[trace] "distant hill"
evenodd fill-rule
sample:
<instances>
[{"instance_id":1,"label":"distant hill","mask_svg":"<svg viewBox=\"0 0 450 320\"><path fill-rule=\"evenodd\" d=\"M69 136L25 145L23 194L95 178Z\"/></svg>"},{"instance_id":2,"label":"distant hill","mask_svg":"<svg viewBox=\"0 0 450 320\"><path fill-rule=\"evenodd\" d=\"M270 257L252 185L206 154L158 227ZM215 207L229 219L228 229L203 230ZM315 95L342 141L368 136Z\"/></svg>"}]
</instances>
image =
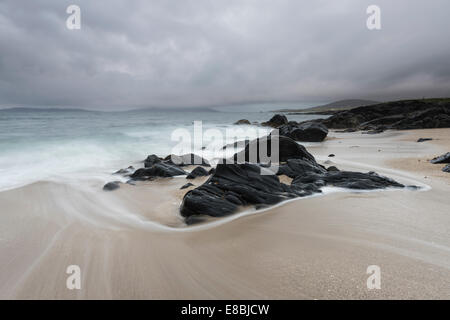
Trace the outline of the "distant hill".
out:
<instances>
[{"instance_id":1,"label":"distant hill","mask_svg":"<svg viewBox=\"0 0 450 320\"><path fill-rule=\"evenodd\" d=\"M90 110L73 108L41 108L21 107L14 107L10 108L0 109L0 112L91 112Z\"/></svg>"},{"instance_id":2,"label":"distant hill","mask_svg":"<svg viewBox=\"0 0 450 320\"><path fill-rule=\"evenodd\" d=\"M325 114L330 114L339 111L347 110L352 109L358 107L372 105L377 104L380 102L370 100L352 99L342 100L319 106L303 109L280 109L273 112L279 112L302 113L308 113L312 114L316 113Z\"/></svg>"},{"instance_id":3,"label":"distant hill","mask_svg":"<svg viewBox=\"0 0 450 320\"><path fill-rule=\"evenodd\" d=\"M128 110L123 111L126 112L139 112L143 111L162 112L218 112L220 111L211 108L203 107L151 107L147 108L143 108Z\"/></svg>"}]
</instances>

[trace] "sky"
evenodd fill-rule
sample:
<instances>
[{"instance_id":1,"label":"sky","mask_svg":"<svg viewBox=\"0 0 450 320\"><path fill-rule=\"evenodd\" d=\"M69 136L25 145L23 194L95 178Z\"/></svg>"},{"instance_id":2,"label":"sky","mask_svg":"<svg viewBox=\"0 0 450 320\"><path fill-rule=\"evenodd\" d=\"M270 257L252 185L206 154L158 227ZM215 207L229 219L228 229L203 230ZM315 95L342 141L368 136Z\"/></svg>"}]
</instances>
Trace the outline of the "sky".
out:
<instances>
[{"instance_id":1,"label":"sky","mask_svg":"<svg viewBox=\"0 0 450 320\"><path fill-rule=\"evenodd\" d=\"M248 103L292 101L328 101L355 98L385 101L394 99L450 96L450 0L307 0L70 0L46 0L32 1L0 0L0 107L26 106L79 107L103 110L117 110L146 107L174 107L211 106ZM72 3L81 8L81 27L78 31L66 28L67 8ZM368 6L374 4L381 8L381 30L369 30L366 25Z\"/></svg>"}]
</instances>

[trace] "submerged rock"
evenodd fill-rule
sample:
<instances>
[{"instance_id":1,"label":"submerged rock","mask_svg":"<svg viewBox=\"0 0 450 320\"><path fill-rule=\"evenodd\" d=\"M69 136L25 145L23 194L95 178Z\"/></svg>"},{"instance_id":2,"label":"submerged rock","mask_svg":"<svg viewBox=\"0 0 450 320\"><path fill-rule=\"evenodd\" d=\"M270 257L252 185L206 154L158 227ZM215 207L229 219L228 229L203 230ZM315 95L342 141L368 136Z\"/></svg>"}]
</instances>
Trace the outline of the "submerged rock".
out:
<instances>
[{"instance_id":1,"label":"submerged rock","mask_svg":"<svg viewBox=\"0 0 450 320\"><path fill-rule=\"evenodd\" d=\"M320 123L316 122L308 122L302 123L290 122L287 124L279 127L279 134L293 139L297 141L306 142L320 142L324 140L328 134L328 130L326 126Z\"/></svg>"},{"instance_id":2,"label":"submerged rock","mask_svg":"<svg viewBox=\"0 0 450 320\"><path fill-rule=\"evenodd\" d=\"M447 163L450 163L450 152L449 152L445 154L435 158L429 161L432 163L435 164Z\"/></svg>"},{"instance_id":3,"label":"submerged rock","mask_svg":"<svg viewBox=\"0 0 450 320\"><path fill-rule=\"evenodd\" d=\"M112 191L117 189L120 188L120 182L118 181L113 181L115 182L110 182L106 183L103 187L103 190L108 191Z\"/></svg>"},{"instance_id":4,"label":"submerged rock","mask_svg":"<svg viewBox=\"0 0 450 320\"><path fill-rule=\"evenodd\" d=\"M133 166L129 166L128 168L118 170L112 174L127 176L131 175L135 170Z\"/></svg>"},{"instance_id":5,"label":"submerged rock","mask_svg":"<svg viewBox=\"0 0 450 320\"><path fill-rule=\"evenodd\" d=\"M197 167L193 170L187 175L186 179L193 179L197 177L203 176L207 176L208 175L208 171L207 171L202 167L198 166L200 167Z\"/></svg>"}]
</instances>

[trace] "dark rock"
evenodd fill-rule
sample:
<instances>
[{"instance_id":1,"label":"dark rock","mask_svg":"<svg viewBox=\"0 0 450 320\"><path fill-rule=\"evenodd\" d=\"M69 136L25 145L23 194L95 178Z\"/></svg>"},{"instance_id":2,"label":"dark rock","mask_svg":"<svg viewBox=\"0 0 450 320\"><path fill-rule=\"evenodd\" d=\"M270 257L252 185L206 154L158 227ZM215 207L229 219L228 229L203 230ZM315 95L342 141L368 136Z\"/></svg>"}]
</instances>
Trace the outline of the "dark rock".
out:
<instances>
[{"instance_id":1,"label":"dark rock","mask_svg":"<svg viewBox=\"0 0 450 320\"><path fill-rule=\"evenodd\" d=\"M207 171L202 167L197 167L191 171L187 176L186 179L193 179L200 176L206 176L208 175L208 171Z\"/></svg>"},{"instance_id":2,"label":"dark rock","mask_svg":"<svg viewBox=\"0 0 450 320\"><path fill-rule=\"evenodd\" d=\"M281 183L276 175L265 175L260 173L265 169L256 164L219 164L216 169L216 173L212 176L202 185L186 193L180 208L181 215L191 221L189 218L204 215L219 217L234 213L242 206L254 205L257 209L275 204L287 199L306 196L321 192L320 188L328 185L339 187L362 190L368 190L392 187L405 187L391 179L380 176L372 172L368 173L337 171L328 171L314 162L316 160L290 159L286 165L279 168L282 172L278 173L295 177L290 185Z\"/></svg>"},{"instance_id":3,"label":"dark rock","mask_svg":"<svg viewBox=\"0 0 450 320\"><path fill-rule=\"evenodd\" d=\"M149 155L144 161L144 166L147 168L152 167L154 164L159 163L163 160L157 156L153 154L151 155Z\"/></svg>"},{"instance_id":4,"label":"dark rock","mask_svg":"<svg viewBox=\"0 0 450 320\"><path fill-rule=\"evenodd\" d=\"M335 166L331 166L327 168L327 171L330 172L336 172L341 171Z\"/></svg>"},{"instance_id":5,"label":"dark rock","mask_svg":"<svg viewBox=\"0 0 450 320\"><path fill-rule=\"evenodd\" d=\"M278 136L279 156L279 162L284 162L290 159L303 159L315 161L313 156L306 150L304 146L300 145L290 138L283 136L270 135L266 137L256 139L247 144L244 150L235 154L232 159L235 163L237 161L241 163L245 162L262 163L260 156L260 148L267 151L263 156L272 157L272 139L276 139ZM267 145L267 149L263 148Z\"/></svg>"},{"instance_id":6,"label":"dark rock","mask_svg":"<svg viewBox=\"0 0 450 320\"><path fill-rule=\"evenodd\" d=\"M276 175L261 175L261 167L255 164L218 164L216 168L216 173L207 180L204 184L197 188L188 192L184 197L180 208L180 212L183 217L188 217L196 215L207 215L215 217L223 216L234 213L240 205L275 204L285 199L295 197L295 193L291 191L289 186L281 183Z\"/></svg>"},{"instance_id":7,"label":"dark rock","mask_svg":"<svg viewBox=\"0 0 450 320\"><path fill-rule=\"evenodd\" d=\"M442 170L444 172L450 173L450 165L446 165Z\"/></svg>"},{"instance_id":8,"label":"dark rock","mask_svg":"<svg viewBox=\"0 0 450 320\"><path fill-rule=\"evenodd\" d=\"M195 154L192 153L183 155L179 156L175 155L172 154L163 159L169 163L174 164L178 166L199 165L205 166L209 167L210 166L209 162L205 159Z\"/></svg>"},{"instance_id":9,"label":"dark rock","mask_svg":"<svg viewBox=\"0 0 450 320\"><path fill-rule=\"evenodd\" d=\"M308 142L320 142L324 140L328 133L328 130L326 126L320 123L316 122L305 122L299 124L295 122L290 122L287 124L279 127L279 134L293 139L297 141Z\"/></svg>"},{"instance_id":10,"label":"dark rock","mask_svg":"<svg viewBox=\"0 0 450 320\"><path fill-rule=\"evenodd\" d=\"M235 141L237 142L227 144L222 147L222 150L224 150L228 148L233 147L234 149L239 148L244 148L249 142L249 140L243 140L239 141Z\"/></svg>"},{"instance_id":11,"label":"dark rock","mask_svg":"<svg viewBox=\"0 0 450 320\"><path fill-rule=\"evenodd\" d=\"M133 166L129 166L129 167L125 169L121 169L113 173L114 174L120 175L127 176L131 175L134 171L135 170Z\"/></svg>"},{"instance_id":12,"label":"dark rock","mask_svg":"<svg viewBox=\"0 0 450 320\"><path fill-rule=\"evenodd\" d=\"M446 163L450 163L450 152L449 152L445 154L435 158L429 161L434 164Z\"/></svg>"},{"instance_id":13,"label":"dark rock","mask_svg":"<svg viewBox=\"0 0 450 320\"><path fill-rule=\"evenodd\" d=\"M188 183L184 185L179 189L185 189L195 185L191 184L193 183Z\"/></svg>"},{"instance_id":14,"label":"dark rock","mask_svg":"<svg viewBox=\"0 0 450 320\"><path fill-rule=\"evenodd\" d=\"M151 178L158 177L171 177L181 175L186 175L186 172L180 168L174 165L162 162L154 164L151 168L142 168L135 171L130 177L136 180L147 180Z\"/></svg>"},{"instance_id":15,"label":"dark rock","mask_svg":"<svg viewBox=\"0 0 450 320\"><path fill-rule=\"evenodd\" d=\"M421 142L430 141L434 139L431 138L420 138L416 141L420 143Z\"/></svg>"},{"instance_id":16,"label":"dark rock","mask_svg":"<svg viewBox=\"0 0 450 320\"><path fill-rule=\"evenodd\" d=\"M103 187L103 190L108 191L112 191L117 189L120 188L120 182L118 181L113 181L115 182L110 182L106 183Z\"/></svg>"},{"instance_id":17,"label":"dark rock","mask_svg":"<svg viewBox=\"0 0 450 320\"><path fill-rule=\"evenodd\" d=\"M447 99L431 99L427 100L412 100L396 101L361 107L339 112L326 119L315 120L324 124L329 128L336 129L345 129L350 128L354 130L363 130L372 133L378 133L382 130L393 129L403 130L410 129L433 128L445 128L450 127L450 101Z\"/></svg>"},{"instance_id":18,"label":"dark rock","mask_svg":"<svg viewBox=\"0 0 450 320\"><path fill-rule=\"evenodd\" d=\"M249 125L251 124L249 120L245 119L241 119L234 123L236 125Z\"/></svg>"},{"instance_id":19,"label":"dark rock","mask_svg":"<svg viewBox=\"0 0 450 320\"><path fill-rule=\"evenodd\" d=\"M212 168L208 171L208 175L211 175L215 173L216 169L215 168Z\"/></svg>"},{"instance_id":20,"label":"dark rock","mask_svg":"<svg viewBox=\"0 0 450 320\"><path fill-rule=\"evenodd\" d=\"M365 173L345 171L330 171L324 174L311 173L306 175L296 177L292 182L292 184L303 183L317 183L317 181L324 181L326 186L327 185L344 188L365 190L380 189L391 187L403 188L405 186L391 179L379 175L373 172Z\"/></svg>"},{"instance_id":21,"label":"dark rock","mask_svg":"<svg viewBox=\"0 0 450 320\"><path fill-rule=\"evenodd\" d=\"M335 154L329 154L328 157L335 157Z\"/></svg>"},{"instance_id":22,"label":"dark rock","mask_svg":"<svg viewBox=\"0 0 450 320\"><path fill-rule=\"evenodd\" d=\"M327 171L324 167L319 165L315 160L303 159L288 159L286 164L280 165L277 172L277 175L285 175L291 178L294 178L298 176L313 172L314 173L324 173Z\"/></svg>"},{"instance_id":23,"label":"dark rock","mask_svg":"<svg viewBox=\"0 0 450 320\"><path fill-rule=\"evenodd\" d=\"M279 114L277 114L273 116L269 121L261 123L261 125L266 126L277 128L288 123L287 117L283 115Z\"/></svg>"}]
</instances>

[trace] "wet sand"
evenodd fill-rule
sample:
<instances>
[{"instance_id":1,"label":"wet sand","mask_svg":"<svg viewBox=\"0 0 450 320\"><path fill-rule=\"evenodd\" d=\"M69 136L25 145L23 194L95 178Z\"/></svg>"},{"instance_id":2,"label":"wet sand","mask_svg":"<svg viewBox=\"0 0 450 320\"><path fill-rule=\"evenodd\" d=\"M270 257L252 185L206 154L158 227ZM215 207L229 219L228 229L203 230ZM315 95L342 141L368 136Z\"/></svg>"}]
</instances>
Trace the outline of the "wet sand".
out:
<instances>
[{"instance_id":1,"label":"wet sand","mask_svg":"<svg viewBox=\"0 0 450 320\"><path fill-rule=\"evenodd\" d=\"M342 192L296 200L256 214L235 216L194 227L186 228L177 213L182 195L189 189L178 190L188 180L181 178L154 181L136 186L123 185L117 192L103 192L97 181L88 187L44 182L0 193L0 298L65 299L276 299L450 299L450 176L440 171L443 165L430 165L427 160L450 150L450 129L433 130L391 131L376 135L331 132L324 143L307 145L308 150L321 162L347 169L378 172L408 184L419 183L430 187L420 191ZM80 265L82 276L82 290L67 290L66 285L66 267L73 264ZM368 265L378 265L381 269L381 290L369 290L366 285ZM417 143L418 137L430 137L436 140ZM198 186L203 180L197 179L192 182ZM332 153L337 156L331 158L326 157Z\"/></svg>"}]
</instances>

